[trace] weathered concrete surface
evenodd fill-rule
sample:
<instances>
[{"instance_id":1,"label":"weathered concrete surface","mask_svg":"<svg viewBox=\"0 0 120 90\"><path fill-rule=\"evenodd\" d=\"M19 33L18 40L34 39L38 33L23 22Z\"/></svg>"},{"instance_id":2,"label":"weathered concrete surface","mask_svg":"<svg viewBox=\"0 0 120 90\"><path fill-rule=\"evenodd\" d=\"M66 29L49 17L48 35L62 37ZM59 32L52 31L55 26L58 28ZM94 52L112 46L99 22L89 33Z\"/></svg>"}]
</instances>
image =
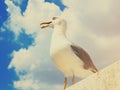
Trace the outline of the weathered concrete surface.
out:
<instances>
[{"instance_id":1,"label":"weathered concrete surface","mask_svg":"<svg viewBox=\"0 0 120 90\"><path fill-rule=\"evenodd\" d=\"M102 70L101 70L97 73L92 75L85 79L79 82L65 90L120 90L120 60L111 65L107 67Z\"/></svg>"}]
</instances>

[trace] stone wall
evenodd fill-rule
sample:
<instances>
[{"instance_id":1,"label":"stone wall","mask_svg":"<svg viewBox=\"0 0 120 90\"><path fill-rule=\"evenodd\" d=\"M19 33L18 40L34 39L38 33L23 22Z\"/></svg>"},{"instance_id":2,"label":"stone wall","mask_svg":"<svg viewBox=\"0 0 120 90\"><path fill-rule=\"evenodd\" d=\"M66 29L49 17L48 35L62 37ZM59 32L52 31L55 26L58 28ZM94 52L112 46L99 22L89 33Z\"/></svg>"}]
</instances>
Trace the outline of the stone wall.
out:
<instances>
[{"instance_id":1,"label":"stone wall","mask_svg":"<svg viewBox=\"0 0 120 90\"><path fill-rule=\"evenodd\" d=\"M72 86L71 86L65 90L120 90L120 60L107 67L99 71L99 72L92 75L85 79L84 79Z\"/></svg>"}]
</instances>

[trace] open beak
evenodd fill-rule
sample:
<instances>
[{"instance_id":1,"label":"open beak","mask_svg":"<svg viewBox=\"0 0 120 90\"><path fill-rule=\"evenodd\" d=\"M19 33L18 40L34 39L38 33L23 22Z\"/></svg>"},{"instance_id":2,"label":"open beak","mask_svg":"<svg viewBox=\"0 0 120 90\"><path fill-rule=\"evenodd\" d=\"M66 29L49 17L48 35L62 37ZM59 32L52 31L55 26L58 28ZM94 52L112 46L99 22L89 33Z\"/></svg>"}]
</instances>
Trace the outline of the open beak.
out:
<instances>
[{"instance_id":1,"label":"open beak","mask_svg":"<svg viewBox=\"0 0 120 90\"><path fill-rule=\"evenodd\" d=\"M40 24L42 29L45 28L49 27L49 23L50 24L53 22L51 21L49 22L44 22Z\"/></svg>"}]
</instances>

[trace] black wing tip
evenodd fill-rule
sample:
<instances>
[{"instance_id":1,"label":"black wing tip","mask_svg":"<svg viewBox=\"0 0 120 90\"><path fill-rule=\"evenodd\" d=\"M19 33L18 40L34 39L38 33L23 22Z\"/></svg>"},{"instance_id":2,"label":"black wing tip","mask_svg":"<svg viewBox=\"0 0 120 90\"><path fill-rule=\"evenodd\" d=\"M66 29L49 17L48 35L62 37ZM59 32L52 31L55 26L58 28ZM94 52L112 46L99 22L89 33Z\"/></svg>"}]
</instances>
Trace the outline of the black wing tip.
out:
<instances>
[{"instance_id":1,"label":"black wing tip","mask_svg":"<svg viewBox=\"0 0 120 90\"><path fill-rule=\"evenodd\" d=\"M98 72L99 71L95 68L95 69L90 70L94 73Z\"/></svg>"}]
</instances>

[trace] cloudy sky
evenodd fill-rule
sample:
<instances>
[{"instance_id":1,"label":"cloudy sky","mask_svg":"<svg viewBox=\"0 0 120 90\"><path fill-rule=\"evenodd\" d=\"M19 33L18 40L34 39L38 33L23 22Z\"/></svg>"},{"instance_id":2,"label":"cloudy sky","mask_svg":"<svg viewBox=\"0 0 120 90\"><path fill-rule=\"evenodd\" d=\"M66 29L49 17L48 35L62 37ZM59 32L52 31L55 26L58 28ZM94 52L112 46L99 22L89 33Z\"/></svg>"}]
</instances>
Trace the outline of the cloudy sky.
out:
<instances>
[{"instance_id":1,"label":"cloudy sky","mask_svg":"<svg viewBox=\"0 0 120 90\"><path fill-rule=\"evenodd\" d=\"M63 0L1 0L0 3L0 89L3 90L58 90L62 90L63 80L63 74L57 70L49 54L50 42L52 31L51 29L47 29L43 30L40 29L40 22L51 20L52 16L60 16L67 20L67 37L74 43L84 48L90 55L97 68L101 69L120 59L120 10L120 0Z\"/></svg>"}]
</instances>

